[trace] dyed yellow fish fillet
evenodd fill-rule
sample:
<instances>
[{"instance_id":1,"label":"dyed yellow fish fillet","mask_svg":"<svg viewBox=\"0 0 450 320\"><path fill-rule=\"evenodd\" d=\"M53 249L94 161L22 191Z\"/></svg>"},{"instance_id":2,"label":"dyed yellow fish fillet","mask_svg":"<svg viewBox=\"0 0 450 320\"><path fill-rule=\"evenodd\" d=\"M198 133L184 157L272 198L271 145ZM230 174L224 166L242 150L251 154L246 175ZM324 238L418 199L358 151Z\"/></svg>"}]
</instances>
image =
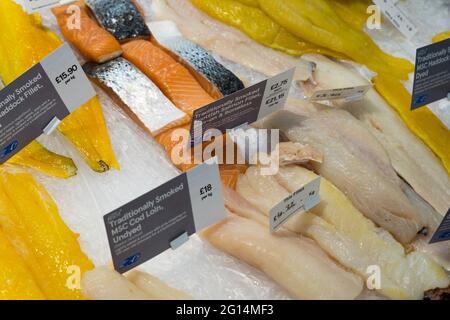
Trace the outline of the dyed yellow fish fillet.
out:
<instances>
[{"instance_id":1,"label":"dyed yellow fish fillet","mask_svg":"<svg viewBox=\"0 0 450 320\"><path fill-rule=\"evenodd\" d=\"M192 3L213 17L229 25L236 27L258 42L274 49L282 51L291 55L298 56L307 53L319 53L333 57L340 58L345 58L344 55L304 41L296 37L268 17L264 12L257 8L251 7L233 0L192 0Z\"/></svg>"},{"instance_id":2,"label":"dyed yellow fish fillet","mask_svg":"<svg viewBox=\"0 0 450 320\"><path fill-rule=\"evenodd\" d=\"M0 76L7 85L60 46L63 42L42 24L41 18L38 14L29 15L22 10L21 6L10 0L0 0L0 27L2 31L0 35ZM93 170L103 172L111 168L119 168L116 158L112 149L100 104L97 98L94 98L78 109L68 117L64 119L59 129L72 143L84 157Z\"/></svg>"},{"instance_id":3,"label":"dyed yellow fish fillet","mask_svg":"<svg viewBox=\"0 0 450 320\"><path fill-rule=\"evenodd\" d=\"M408 74L414 70L414 65L407 60L391 56L382 51L367 34L362 31L356 30L343 20L339 16L330 4L324 0L309 1L305 0L258 0L261 9L277 23L296 36L304 40L325 48L341 53L357 62L365 65L372 70L378 73L385 74L389 74L399 79L408 80Z\"/></svg>"},{"instance_id":4,"label":"dyed yellow fish fillet","mask_svg":"<svg viewBox=\"0 0 450 320\"><path fill-rule=\"evenodd\" d=\"M36 141L33 141L26 147L17 154L8 160L7 163L31 168L51 176L62 178L69 178L77 174L77 168L72 159L54 153L46 149Z\"/></svg>"},{"instance_id":5,"label":"dyed yellow fish fillet","mask_svg":"<svg viewBox=\"0 0 450 320\"><path fill-rule=\"evenodd\" d=\"M328 2L333 9L334 9L341 19L357 30L363 30L364 27L369 17L367 10L369 6L373 5L373 2L369 0L328 0Z\"/></svg>"},{"instance_id":6,"label":"dyed yellow fish fillet","mask_svg":"<svg viewBox=\"0 0 450 320\"><path fill-rule=\"evenodd\" d=\"M72 113L59 125L58 130L71 141L84 158L84 159L93 170L99 172L104 172L112 168L119 170L120 166L113 151L99 99L96 95L90 100Z\"/></svg>"},{"instance_id":7,"label":"dyed yellow fish fillet","mask_svg":"<svg viewBox=\"0 0 450 320\"><path fill-rule=\"evenodd\" d=\"M450 38L450 31L445 31L447 32L443 32L439 34L438 34L432 38L433 43L439 42Z\"/></svg>"},{"instance_id":8,"label":"dyed yellow fish fillet","mask_svg":"<svg viewBox=\"0 0 450 320\"><path fill-rule=\"evenodd\" d=\"M31 175L23 173L16 174L5 172L0 172L0 227L22 258L45 296L50 299L83 299L79 286L79 277L86 271L92 269L93 265L89 259L81 250L77 240L78 236L69 229L59 215L57 206L51 197L42 186L35 181Z\"/></svg>"},{"instance_id":9,"label":"dyed yellow fish fillet","mask_svg":"<svg viewBox=\"0 0 450 320\"><path fill-rule=\"evenodd\" d=\"M35 51L43 50L43 46L51 46L58 45L58 39L46 30L42 29L41 31L50 35L41 41L33 41L25 45L28 47L23 50L17 50L12 47L9 42L20 41L20 37L15 31L20 23L23 23L24 14L12 21L13 24L9 23L10 17L7 10L21 10L19 5L6 0L0 0L0 24L6 20L8 25L2 26L2 31L0 35L0 77L5 84L9 84L14 80L24 71L40 59L32 52L27 56L27 48L33 47ZM8 163L32 168L49 175L63 178L67 178L76 174L77 168L71 159L58 155L47 150L37 142L33 142L8 161ZM29 16L25 15L28 23L34 26L40 22L39 16L35 15ZM30 66L21 67L20 61L26 59L32 61ZM31 30L20 30L25 34L31 33Z\"/></svg>"},{"instance_id":10,"label":"dyed yellow fish fillet","mask_svg":"<svg viewBox=\"0 0 450 320\"><path fill-rule=\"evenodd\" d=\"M333 8L339 16L342 19L354 28L358 30L362 30L368 19L369 15L367 12L367 8L374 4L369 0L328 0L328 2ZM243 4L254 7L259 8L259 4L258 0L235 0Z\"/></svg>"},{"instance_id":11,"label":"dyed yellow fish fillet","mask_svg":"<svg viewBox=\"0 0 450 320\"><path fill-rule=\"evenodd\" d=\"M412 99L411 95L399 80L389 77L377 76L372 79L376 89L397 112L406 124L410 130L420 138L441 160L448 173L450 174L450 131L440 120L437 116L436 116L425 106L421 108L411 111L410 106Z\"/></svg>"},{"instance_id":12,"label":"dyed yellow fish fillet","mask_svg":"<svg viewBox=\"0 0 450 320\"><path fill-rule=\"evenodd\" d=\"M3 233L3 232L0 228L0 300L40 300L45 299L45 297L39 288L23 260L15 250Z\"/></svg>"}]
</instances>

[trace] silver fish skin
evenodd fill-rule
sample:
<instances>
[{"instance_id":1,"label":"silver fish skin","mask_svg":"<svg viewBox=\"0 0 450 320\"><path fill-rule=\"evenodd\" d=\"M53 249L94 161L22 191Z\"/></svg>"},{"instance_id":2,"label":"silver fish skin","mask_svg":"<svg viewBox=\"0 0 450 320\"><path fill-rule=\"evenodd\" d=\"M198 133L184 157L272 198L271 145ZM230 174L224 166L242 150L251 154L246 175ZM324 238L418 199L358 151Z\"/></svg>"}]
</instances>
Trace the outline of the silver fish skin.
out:
<instances>
[{"instance_id":1,"label":"silver fish skin","mask_svg":"<svg viewBox=\"0 0 450 320\"><path fill-rule=\"evenodd\" d=\"M152 135L155 136L169 129L189 122L189 116L174 106L165 96L156 85L131 63L120 57L103 64L87 63L83 67L88 76L108 93L111 97L135 122Z\"/></svg>"},{"instance_id":2,"label":"silver fish skin","mask_svg":"<svg viewBox=\"0 0 450 320\"><path fill-rule=\"evenodd\" d=\"M301 82L311 79L314 68L314 64L301 58L296 58L259 44L238 30L222 23L212 18L194 6L190 0L152 0L146 11L147 18L153 21L163 21L168 20L173 21L187 39L224 58L271 77L295 67L294 82Z\"/></svg>"},{"instance_id":3,"label":"silver fish skin","mask_svg":"<svg viewBox=\"0 0 450 320\"><path fill-rule=\"evenodd\" d=\"M125 42L130 40L143 38L144 39L149 39L151 35L150 31L145 23L145 20L134 3L130 0L116 0L112 1L108 0L87 0L86 2L88 6L94 14L99 24L114 36L119 42Z\"/></svg>"},{"instance_id":4,"label":"silver fish skin","mask_svg":"<svg viewBox=\"0 0 450 320\"><path fill-rule=\"evenodd\" d=\"M207 50L185 38L178 29L175 23L168 21L157 21L148 24L154 40L162 47L190 70L207 92L215 98L219 98L229 95L245 88L244 83L233 73L216 60Z\"/></svg>"}]
</instances>

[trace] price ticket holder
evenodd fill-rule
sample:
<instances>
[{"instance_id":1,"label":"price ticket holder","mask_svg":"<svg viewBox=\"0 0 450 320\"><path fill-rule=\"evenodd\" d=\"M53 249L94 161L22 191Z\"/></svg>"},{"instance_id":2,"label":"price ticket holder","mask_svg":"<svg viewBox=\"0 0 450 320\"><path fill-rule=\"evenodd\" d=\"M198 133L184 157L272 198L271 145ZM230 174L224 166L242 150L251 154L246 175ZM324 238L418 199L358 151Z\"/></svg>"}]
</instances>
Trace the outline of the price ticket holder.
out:
<instances>
[{"instance_id":1,"label":"price ticket holder","mask_svg":"<svg viewBox=\"0 0 450 320\"><path fill-rule=\"evenodd\" d=\"M61 120L57 117L55 117L44 127L43 132L44 134L49 135L54 132L54 131L58 126L61 122Z\"/></svg>"},{"instance_id":2,"label":"price ticket holder","mask_svg":"<svg viewBox=\"0 0 450 320\"><path fill-rule=\"evenodd\" d=\"M180 247L189 240L189 236L187 232L185 230L185 232L170 242L170 247L174 250L178 249Z\"/></svg>"}]
</instances>

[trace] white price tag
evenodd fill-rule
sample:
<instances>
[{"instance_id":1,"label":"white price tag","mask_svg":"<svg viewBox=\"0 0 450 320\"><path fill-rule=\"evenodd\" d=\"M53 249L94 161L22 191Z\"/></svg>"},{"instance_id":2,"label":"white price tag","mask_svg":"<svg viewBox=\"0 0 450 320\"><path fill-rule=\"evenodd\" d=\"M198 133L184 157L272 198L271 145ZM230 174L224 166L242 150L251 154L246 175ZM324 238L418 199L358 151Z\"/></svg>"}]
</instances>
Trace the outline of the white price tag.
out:
<instances>
[{"instance_id":1,"label":"white price tag","mask_svg":"<svg viewBox=\"0 0 450 320\"><path fill-rule=\"evenodd\" d=\"M206 160L205 163L194 168L186 173L188 183L194 220L195 230L199 231L225 218L226 216L219 170L217 157Z\"/></svg>"},{"instance_id":2,"label":"white price tag","mask_svg":"<svg viewBox=\"0 0 450 320\"><path fill-rule=\"evenodd\" d=\"M271 209L269 214L270 224L270 228L271 232L278 230L289 218L295 214L309 210L315 206L320 203L320 184L321 178L319 177L314 180L295 192L275 206Z\"/></svg>"},{"instance_id":3,"label":"white price tag","mask_svg":"<svg viewBox=\"0 0 450 320\"><path fill-rule=\"evenodd\" d=\"M268 79L266 85L262 102L258 115L257 120L260 120L264 118L278 110L282 109L288 97L292 82L295 72L295 67L282 73L278 75Z\"/></svg>"},{"instance_id":4,"label":"white price tag","mask_svg":"<svg viewBox=\"0 0 450 320\"><path fill-rule=\"evenodd\" d=\"M380 8L383 13L391 22L403 35L409 39L414 37L418 31L418 29L408 16L397 6L398 1L388 0L372 0L376 5L380 7Z\"/></svg>"},{"instance_id":5,"label":"white price tag","mask_svg":"<svg viewBox=\"0 0 450 320\"><path fill-rule=\"evenodd\" d=\"M62 46L49 55L43 60L40 63L68 110L72 112L96 95L95 91L73 52L68 44L64 43Z\"/></svg>"},{"instance_id":6,"label":"white price tag","mask_svg":"<svg viewBox=\"0 0 450 320\"><path fill-rule=\"evenodd\" d=\"M354 87L346 88L342 88L327 90L322 90L314 92L313 95L308 99L311 101L338 100L336 99L347 99L348 101L352 101L361 100L371 87L371 85L367 85L363 86Z\"/></svg>"}]
</instances>

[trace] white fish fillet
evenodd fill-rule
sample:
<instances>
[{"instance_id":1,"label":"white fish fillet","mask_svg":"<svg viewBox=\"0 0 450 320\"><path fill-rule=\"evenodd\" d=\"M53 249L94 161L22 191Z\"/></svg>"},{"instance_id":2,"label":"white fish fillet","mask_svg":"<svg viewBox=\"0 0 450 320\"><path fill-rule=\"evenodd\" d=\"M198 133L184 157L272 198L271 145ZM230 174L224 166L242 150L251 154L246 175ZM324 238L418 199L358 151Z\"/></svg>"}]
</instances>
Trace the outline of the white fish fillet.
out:
<instances>
[{"instance_id":1,"label":"white fish fillet","mask_svg":"<svg viewBox=\"0 0 450 320\"><path fill-rule=\"evenodd\" d=\"M224 221L209 228L202 235L217 248L230 254L259 269L292 294L294 298L303 299L354 299L361 293L363 285L361 279L352 273L344 270L325 254L312 240L301 238L292 233L285 231L273 235L265 227L254 221L231 214Z\"/></svg>"},{"instance_id":2,"label":"white fish fillet","mask_svg":"<svg viewBox=\"0 0 450 320\"><path fill-rule=\"evenodd\" d=\"M110 269L107 267L99 267L93 270L85 272L82 279L82 291L83 295L92 300L150 300L151 298L148 294L129 281L123 276L115 271Z\"/></svg>"},{"instance_id":3,"label":"white fish fillet","mask_svg":"<svg viewBox=\"0 0 450 320\"><path fill-rule=\"evenodd\" d=\"M339 190L322 177L320 194L321 198L321 203L306 213L300 213L290 218L284 227L291 231L314 239L328 254L332 256L343 265L366 279L371 275L367 271L369 266L379 266L381 273L381 284L380 293L392 299L422 299L425 291L437 288L446 288L450 283L448 276L443 269L427 256L422 253L416 252L407 255L403 247L385 231L376 227L372 222L364 217ZM240 177L237 186L237 191L253 204L268 203L271 198L272 206L318 177L312 171L296 166L288 166L281 169L275 178L261 175L259 168L255 167L250 167L245 175ZM268 211L258 211L247 204L227 189L225 193L226 204L230 210L250 219L254 219L268 227L268 218L261 219L262 216L268 216Z\"/></svg>"},{"instance_id":4,"label":"white fish fillet","mask_svg":"<svg viewBox=\"0 0 450 320\"><path fill-rule=\"evenodd\" d=\"M190 300L193 298L183 292L168 286L163 282L157 278L149 274L136 270L135 270L128 274L126 278L130 281L140 289L149 295L152 299L159 300Z\"/></svg>"},{"instance_id":5,"label":"white fish fillet","mask_svg":"<svg viewBox=\"0 0 450 320\"><path fill-rule=\"evenodd\" d=\"M437 243L429 244L430 241L433 235L442 221L442 216L416 193L406 182L402 182L402 188L410 200L412 204L428 218L428 227L424 235L420 234L418 238L412 243L415 248L420 251L423 252L432 257L442 266L447 270L450 271L450 242L446 241Z\"/></svg>"},{"instance_id":6,"label":"white fish fillet","mask_svg":"<svg viewBox=\"0 0 450 320\"><path fill-rule=\"evenodd\" d=\"M278 144L279 160L279 166L285 166L291 164L306 164L311 161L321 163L323 160L323 155L318 151L312 147L307 145L303 145L299 143L287 142L282 142Z\"/></svg>"},{"instance_id":7,"label":"white fish fillet","mask_svg":"<svg viewBox=\"0 0 450 320\"><path fill-rule=\"evenodd\" d=\"M294 79L298 81L304 81L310 78L313 70L313 64L307 62L299 58L290 57L274 50L263 46L257 43L239 31L213 19L194 7L190 1L186 0L152 0L152 11L149 18L156 20L171 20L175 22L185 37L207 49L212 51L227 59L246 66L269 76L274 76L294 67L296 68Z\"/></svg>"},{"instance_id":8,"label":"white fish fillet","mask_svg":"<svg viewBox=\"0 0 450 320\"><path fill-rule=\"evenodd\" d=\"M323 163L310 163L315 171L330 181L348 196L356 207L367 217L393 234L401 243L409 243L423 227L422 217L412 205L401 189L399 179L392 168L386 153L374 136L346 111L330 109L329 108L301 116L288 111L281 111L268 118L264 119L259 125L269 128L278 128L292 141L298 142L312 146L322 152L324 156Z\"/></svg>"},{"instance_id":9,"label":"white fish fillet","mask_svg":"<svg viewBox=\"0 0 450 320\"><path fill-rule=\"evenodd\" d=\"M168 286L160 280L146 273L139 271L133 271L126 277L111 269L105 266L103 266L87 272L83 275L82 282L82 291L85 296L94 300L160 300L165 299L169 300L182 299L193 299L185 293Z\"/></svg>"},{"instance_id":10,"label":"white fish fillet","mask_svg":"<svg viewBox=\"0 0 450 320\"><path fill-rule=\"evenodd\" d=\"M344 107L365 124L368 129L373 133L384 147L388 153L394 168L400 176L404 178L422 198L432 205L438 212L444 215L450 207L450 178L439 160L427 146L409 130L397 114L373 88L367 94L362 101L354 101L347 104ZM307 83L305 87L308 91L344 87L349 87L368 84L368 81L355 72L342 65L332 61L322 55L306 55L303 57L317 64L314 73L315 84Z\"/></svg>"},{"instance_id":11,"label":"white fish fillet","mask_svg":"<svg viewBox=\"0 0 450 320\"><path fill-rule=\"evenodd\" d=\"M352 257L345 257L349 263L344 265L351 268L353 264L357 262L356 269L360 271L362 276L366 275L367 266L374 265L380 266L383 278L381 292L391 298L397 299L402 297L403 290L408 298L422 298L425 291L439 287L447 287L450 283L445 271L423 253L406 254L402 246L385 231L376 227L371 221L364 217L338 189L322 177L321 188L321 203L309 211L334 226L343 239L347 238ZM296 191L317 177L312 171L296 166L281 168L276 180L291 193ZM336 247L335 253L343 247ZM387 284L383 284L383 280L387 281Z\"/></svg>"}]
</instances>

